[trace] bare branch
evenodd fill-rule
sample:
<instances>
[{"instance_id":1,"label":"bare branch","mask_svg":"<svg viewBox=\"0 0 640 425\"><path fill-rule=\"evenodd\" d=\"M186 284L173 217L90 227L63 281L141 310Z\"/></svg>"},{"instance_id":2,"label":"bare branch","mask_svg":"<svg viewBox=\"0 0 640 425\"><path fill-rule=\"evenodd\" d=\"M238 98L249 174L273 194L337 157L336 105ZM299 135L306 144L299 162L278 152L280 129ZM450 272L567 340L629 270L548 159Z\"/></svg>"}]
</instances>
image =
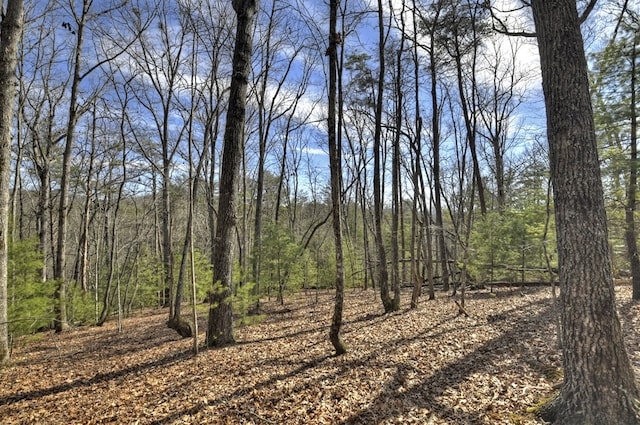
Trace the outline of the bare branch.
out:
<instances>
[{"instance_id":1,"label":"bare branch","mask_svg":"<svg viewBox=\"0 0 640 425\"><path fill-rule=\"evenodd\" d=\"M628 0L625 0L620 13L620 16L617 21L616 26L613 33L612 40L611 42L614 42L616 38L621 24L628 7Z\"/></svg>"},{"instance_id":2,"label":"bare branch","mask_svg":"<svg viewBox=\"0 0 640 425\"><path fill-rule=\"evenodd\" d=\"M597 2L597 0L591 0L583 12L579 19L580 23L584 23L594 8Z\"/></svg>"},{"instance_id":3,"label":"bare branch","mask_svg":"<svg viewBox=\"0 0 640 425\"><path fill-rule=\"evenodd\" d=\"M492 28L495 32L506 35L510 36L514 36L532 38L536 37L536 32L520 31L516 31L510 30L505 22L499 17L495 14L494 9L491 5L490 0L485 0L481 5L490 12L492 19ZM523 5L524 6L510 10L500 10L500 12L515 12L524 9L525 7L529 7L529 2L522 1Z\"/></svg>"}]
</instances>

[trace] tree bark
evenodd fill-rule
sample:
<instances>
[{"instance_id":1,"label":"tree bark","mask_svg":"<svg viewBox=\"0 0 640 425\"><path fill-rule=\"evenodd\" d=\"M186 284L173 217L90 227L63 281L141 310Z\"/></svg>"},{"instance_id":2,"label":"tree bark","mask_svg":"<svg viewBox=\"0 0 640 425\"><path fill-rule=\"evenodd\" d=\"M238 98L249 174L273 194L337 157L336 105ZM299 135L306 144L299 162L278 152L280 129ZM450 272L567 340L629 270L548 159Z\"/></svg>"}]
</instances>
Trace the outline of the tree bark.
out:
<instances>
[{"instance_id":1,"label":"tree bark","mask_svg":"<svg viewBox=\"0 0 640 425\"><path fill-rule=\"evenodd\" d=\"M9 360L8 311L7 294L8 272L9 203L11 168L11 147L14 109L17 83L16 78L17 57L23 24L24 7L22 0L8 0L6 9L0 25L0 364Z\"/></svg>"},{"instance_id":2,"label":"tree bark","mask_svg":"<svg viewBox=\"0 0 640 425\"><path fill-rule=\"evenodd\" d=\"M442 193L440 169L440 110L438 89L437 84L439 76L438 61L436 51L436 30L439 23L439 19L441 11L441 5L435 11L435 16L430 24L429 33L429 61L432 119L433 178L435 217L435 225L437 233L437 240L440 256L442 288L444 292L449 290L449 274L447 253L442 208Z\"/></svg>"},{"instance_id":3,"label":"tree bark","mask_svg":"<svg viewBox=\"0 0 640 425\"><path fill-rule=\"evenodd\" d=\"M462 28L456 27L452 28L454 48L453 58L456 66L457 83L460 101L460 105L462 109L466 132L466 138L471 153L473 168L473 179L478 190L480 210L482 215L486 215L487 209L484 193L484 186L480 168L477 144L477 118L478 112L476 109L475 100L477 96L477 51L478 47L476 27L476 16L471 11L469 16L470 20L469 24L472 28ZM472 60L469 79L471 84L469 96L467 95L464 80L462 59L464 54L461 50L468 46L461 46L461 36L459 31L469 31L470 29L473 34L472 44L474 48L469 51L472 56ZM456 10L451 13L462 13Z\"/></svg>"},{"instance_id":4,"label":"tree bark","mask_svg":"<svg viewBox=\"0 0 640 425\"><path fill-rule=\"evenodd\" d=\"M411 264L410 273L413 284L412 296L410 305L412 309L417 308L419 299L422 292L422 277L419 268L420 263L419 258L421 236L418 225L419 201L421 197L419 173L421 169L421 143L422 121L420 112L419 93L419 58L417 48L417 40L414 40L413 48L414 80L414 87L416 100L415 105L415 136L411 144L412 152L414 156L412 174L413 191L412 208L410 249L411 257ZM415 10L415 0L413 0L413 30L417 35L417 28Z\"/></svg>"},{"instance_id":5,"label":"tree bark","mask_svg":"<svg viewBox=\"0 0 640 425\"><path fill-rule=\"evenodd\" d=\"M400 221L402 214L401 183L401 136L403 116L402 112L403 104L403 94L402 81L403 69L402 56L404 48L404 42L405 38L401 37L396 56L395 100L395 131L392 143L392 230L391 234L392 278L393 304L393 310L396 311L400 309L400 287L402 278L399 267L401 262L400 255L400 240L404 242L404 237L399 237L402 227ZM404 13L404 3L403 8L399 13L399 17L401 25L401 30L404 34L405 28L403 15Z\"/></svg>"},{"instance_id":6,"label":"tree bark","mask_svg":"<svg viewBox=\"0 0 640 425\"><path fill-rule=\"evenodd\" d=\"M337 356L346 353L346 347L340 336L342 321L344 293L344 259L342 242L341 197L341 151L336 129L336 111L338 68L337 46L342 42L336 31L337 15L339 0L331 0L330 4L329 37L329 46L328 50L329 60L329 88L328 111L328 142L330 161L332 212L332 221L335 245L336 267L336 293L333 316L330 331L330 340L334 347Z\"/></svg>"},{"instance_id":7,"label":"tree bark","mask_svg":"<svg viewBox=\"0 0 640 425\"><path fill-rule=\"evenodd\" d=\"M66 250L68 219L69 202L70 172L73 146L75 142L75 130L79 117L79 108L78 101L81 79L81 66L85 25L91 2L84 0L82 4L82 10L77 22L77 36L73 61L74 65L73 77L71 87L65 145L62 161L62 170L58 211L56 255L54 267L54 278L57 282L56 297L57 297L55 330L59 333L69 328L67 317L66 306L67 289L66 274Z\"/></svg>"},{"instance_id":8,"label":"tree bark","mask_svg":"<svg viewBox=\"0 0 640 425\"><path fill-rule=\"evenodd\" d=\"M630 87L630 159L629 182L627 192L627 204L625 214L625 220L626 224L625 237L632 275L632 285L633 289L632 296L633 300L640 300L640 256L638 249L635 221L635 213L637 202L636 198L637 194L638 160L637 137L638 126L637 121L636 93L637 81L636 68L637 52L635 41L632 45Z\"/></svg>"},{"instance_id":9,"label":"tree bark","mask_svg":"<svg viewBox=\"0 0 640 425\"><path fill-rule=\"evenodd\" d=\"M244 130L248 79L251 63L253 22L257 8L257 0L232 0L232 5L237 15L237 27L233 61L233 67L226 124L225 129L216 237L213 243L213 289L209 295L209 311L207 333L207 347L220 347L234 343L231 299L232 293L233 251L234 230L237 220L237 187L241 155L244 144Z\"/></svg>"},{"instance_id":10,"label":"tree bark","mask_svg":"<svg viewBox=\"0 0 640 425\"><path fill-rule=\"evenodd\" d=\"M75 276L75 280L82 290L83 294L87 294L88 288L89 245L89 233L92 220L91 207L92 201L91 190L92 182L94 178L93 174L96 157L96 128L97 124L96 107L94 102L92 114L92 129L91 127L92 136L90 142L88 165L84 182L85 196L81 218L81 230L76 259Z\"/></svg>"},{"instance_id":11,"label":"tree bark","mask_svg":"<svg viewBox=\"0 0 640 425\"><path fill-rule=\"evenodd\" d=\"M557 424L639 424L638 391L622 337L621 327L616 311L607 233L607 226L586 63L576 4L574 0L533 0L532 5L540 55L543 87L547 117L547 128L554 193L557 234L563 352L564 382L559 394L547 407L545 418Z\"/></svg>"},{"instance_id":12,"label":"tree bark","mask_svg":"<svg viewBox=\"0 0 640 425\"><path fill-rule=\"evenodd\" d=\"M382 116L385 69L385 60L384 53L385 39L383 17L383 8L382 1L378 0L379 47L379 68L376 105L375 114L375 123L373 149L374 161L373 179L374 201L374 210L375 238L377 251L378 269L378 274L380 294L385 313L394 311L394 306L393 299L389 296L388 277L389 279L386 256L386 249L384 243L382 229L383 208L382 189L382 180L381 176L383 172L384 162L382 159L381 147L382 129Z\"/></svg>"}]
</instances>

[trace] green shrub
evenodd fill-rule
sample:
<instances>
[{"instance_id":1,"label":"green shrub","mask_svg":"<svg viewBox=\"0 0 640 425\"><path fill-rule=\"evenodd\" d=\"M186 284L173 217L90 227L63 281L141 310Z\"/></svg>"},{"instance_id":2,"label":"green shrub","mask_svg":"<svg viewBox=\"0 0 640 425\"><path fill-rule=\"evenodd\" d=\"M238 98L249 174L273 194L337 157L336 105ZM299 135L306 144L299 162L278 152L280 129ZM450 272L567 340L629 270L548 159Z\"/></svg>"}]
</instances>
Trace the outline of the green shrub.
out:
<instances>
[{"instance_id":1,"label":"green shrub","mask_svg":"<svg viewBox=\"0 0 640 425\"><path fill-rule=\"evenodd\" d=\"M237 322L239 326L259 323L264 317L263 315L253 314L252 310L256 303L258 297L255 293L255 283L250 282L236 288L235 294L233 297L233 310L237 317Z\"/></svg>"},{"instance_id":2,"label":"green shrub","mask_svg":"<svg viewBox=\"0 0 640 425\"><path fill-rule=\"evenodd\" d=\"M264 228L262 247L262 254L261 277L262 286L266 287L268 295L273 288L277 293L278 300L282 303L286 295L295 292L301 288L304 282L305 276L305 270L304 265L307 259L301 251L301 247L295 242L293 237L288 230L275 224L269 224Z\"/></svg>"},{"instance_id":3,"label":"green shrub","mask_svg":"<svg viewBox=\"0 0 640 425\"><path fill-rule=\"evenodd\" d=\"M26 240L17 242L11 242L9 249L8 289L8 311L9 333L15 337L36 332L40 328L49 327L54 319L54 296L56 287L53 281L42 281L42 275L43 259L37 248L37 240Z\"/></svg>"},{"instance_id":4,"label":"green shrub","mask_svg":"<svg viewBox=\"0 0 640 425\"><path fill-rule=\"evenodd\" d=\"M75 325L86 325L95 323L96 317L96 312L95 301L91 293L84 291L77 285L70 285L67 291L67 315L69 323Z\"/></svg>"}]
</instances>

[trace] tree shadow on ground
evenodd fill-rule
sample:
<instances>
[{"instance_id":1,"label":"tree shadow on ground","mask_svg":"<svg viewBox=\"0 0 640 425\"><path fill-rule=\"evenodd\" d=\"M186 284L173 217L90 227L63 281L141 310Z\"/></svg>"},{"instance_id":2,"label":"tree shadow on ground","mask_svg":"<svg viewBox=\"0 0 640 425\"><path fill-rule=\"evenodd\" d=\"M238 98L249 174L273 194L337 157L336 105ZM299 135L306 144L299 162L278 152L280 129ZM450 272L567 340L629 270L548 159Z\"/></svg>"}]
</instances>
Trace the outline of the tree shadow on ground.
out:
<instances>
[{"instance_id":1,"label":"tree shadow on ground","mask_svg":"<svg viewBox=\"0 0 640 425\"><path fill-rule=\"evenodd\" d=\"M124 355L130 355L147 350L151 347L155 347L183 339L176 332L168 328L165 322L158 319L158 314L144 318L149 322L142 326L135 328L124 327L122 332L118 332L117 328L107 329L102 327L90 326L72 329L74 345L64 346L62 350L58 346L58 341L69 337L67 333L57 334L52 331L42 334L42 338L34 344L29 344L29 353L37 355L38 359L29 358L15 361L15 365L19 366L36 361L49 362L53 359L62 359L67 362L89 360L97 356L104 361L114 358L119 358Z\"/></svg>"},{"instance_id":2,"label":"tree shadow on ground","mask_svg":"<svg viewBox=\"0 0 640 425\"><path fill-rule=\"evenodd\" d=\"M93 385L122 378L149 370L170 365L184 360L188 358L192 355L191 351L186 351L176 352L162 358L152 361L135 365L130 367L105 373L98 373L94 376L90 378L82 378L51 387L8 395L0 398L0 406L7 406L22 401L29 401L36 400L43 397L63 393L81 387L89 387Z\"/></svg>"},{"instance_id":3,"label":"tree shadow on ground","mask_svg":"<svg viewBox=\"0 0 640 425\"><path fill-rule=\"evenodd\" d=\"M439 399L447 390L464 382L465 378L476 372L488 371L488 366L500 351L522 339L523 326L512 325L509 329L508 324L500 326L508 328L503 333L479 346L471 352L437 370L415 385L405 388L405 376L408 372L425 374L423 370L411 370L411 365L396 361L378 360L378 353L387 350L400 350L421 339L437 338L449 331L443 325L459 319L449 315L426 330L412 336L389 339L376 350L372 350L364 356L343 361L327 361L341 358L332 356L318 357L308 360L293 360L294 352L283 353L277 363L292 369L285 373L278 373L264 380L240 387L232 393L202 402L152 422L157 425L173 423L180 418L201 418L209 407L223 407L222 411L217 409L218 416L209 419L233 418L230 423L241 420L251 422L256 420L270 422L267 418L262 418L250 409L252 403L245 397L261 390L271 389L268 394L261 394L260 406L276 406L283 398L304 392L320 383L313 379L326 379L332 382L349 379L349 372L359 367L395 370L394 377L383 385L382 390L368 407L357 411L340 423L344 425L381 423L396 418L405 412L400 408L380 409L391 400L413 399L413 407L425 409L440 418L449 419L457 423L482 424L484 411L469 411L463 414ZM526 327L539 328L539 323L544 322L550 310L546 306L543 311L524 320ZM277 387L277 383L306 373L308 377L285 389ZM485 324L468 322L460 316L460 326L469 331ZM353 323L362 323L367 320L378 319L378 315L365 315L354 320ZM403 316L399 312L397 316L385 315L379 320L388 320ZM538 302L534 301L516 308L521 311ZM247 405L247 409L238 409L236 404ZM297 421L304 421L305 417L298 417ZM272 367L275 358L269 358ZM302 353L305 347L298 347ZM259 367L258 363L250 367Z\"/></svg>"},{"instance_id":4,"label":"tree shadow on ground","mask_svg":"<svg viewBox=\"0 0 640 425\"><path fill-rule=\"evenodd\" d=\"M403 413L403 407L396 406L381 410L380 405L392 400L412 398L414 405L435 413L440 418L456 418L456 423L482 423L482 411L468 412L465 417L466 421L459 421L460 413L440 399L448 389L464 382L466 377L475 372L488 370L486 366L496 356L495 352L523 338L521 331L539 325L545 312L536 315L527 313L528 307L540 301L525 303L507 311L508 319L494 325L505 331L501 335L478 346L472 351L439 369L427 371L409 370L412 366L396 359L384 360L376 358L380 351L401 350L422 339L437 338L450 330L444 325L453 323L467 332L486 323L483 317L477 317L477 323L452 315L442 316L441 320L415 334L404 337L392 334L384 335L382 342L361 357L338 361L339 357L311 354L310 345L328 342L324 331L328 331L328 326L298 329L290 326L286 332L273 337L241 340L238 345L258 344L263 341L278 341L283 343L277 355L251 361L244 373L250 373L251 368L270 367L274 373L252 382L241 384L227 392L215 395L209 399L194 398L192 404L182 404L179 409L162 417L155 417L155 424L175 423L183 418L208 414L208 409L213 407L226 418L255 422L257 418L251 416L251 412L237 412L233 405L248 403L253 391L263 391L261 406L277 406L280 397L303 391L317 384L315 379L319 376L335 382L349 380L349 371L356 367L385 368L394 371L394 379L388 379L375 391L380 391L368 406L354 406L352 413L342 424L379 423L396 418ZM128 368L76 380L42 389L8 395L0 398L0 405L14 404L24 400L29 401L50 395L57 395L79 387L87 387L107 381L136 376L153 369L166 367L190 357L190 350L182 350L157 360L139 364ZM402 326L407 311L384 315L369 313L359 314L345 323L350 327L345 335L347 342L350 335L362 334L372 322L394 321ZM163 341L166 336L161 324L154 324L150 333L144 330L137 333L133 346L145 347L151 341ZM416 385L407 385L403 381L407 372L423 374L424 379L413 381ZM305 378L284 389L277 384L299 375ZM115 336L118 342L124 344L128 341L126 336ZM307 335L312 336L301 343L297 339ZM288 339L298 342L289 346ZM125 349L117 346L116 352ZM515 326L520 320L523 326Z\"/></svg>"},{"instance_id":5,"label":"tree shadow on ground","mask_svg":"<svg viewBox=\"0 0 640 425\"><path fill-rule=\"evenodd\" d=\"M309 329L304 329L293 332L282 333L282 334L271 336L267 336L263 338L249 338L240 340L236 342L236 345L244 345L259 344L265 342L271 342L288 339L294 339L301 336L308 335L323 331L328 327L323 326Z\"/></svg>"},{"instance_id":6,"label":"tree shadow on ground","mask_svg":"<svg viewBox=\"0 0 640 425\"><path fill-rule=\"evenodd\" d=\"M396 363L397 370L395 379L385 384L384 388L374 401L369 404L373 407L362 409L339 424L344 425L380 423L390 420L406 412L393 409L381 410L379 406L384 405L390 400L399 398L413 401L413 407L424 409L441 419L450 420L456 423L477 424L488 424L483 418L487 412L467 408L465 411L459 411L439 400L447 390L462 383L464 379L474 373L485 372L490 373L487 367L494 357L494 352L501 350L522 338L522 327L515 326L509 330L477 347L474 351L439 369L435 370L433 374L416 385L404 388L404 366ZM532 324L548 316L550 309L547 307L533 318Z\"/></svg>"},{"instance_id":7,"label":"tree shadow on ground","mask_svg":"<svg viewBox=\"0 0 640 425\"><path fill-rule=\"evenodd\" d=\"M195 415L203 410L208 406L215 406L232 400L241 398L252 391L256 391L267 388L279 381L282 381L312 369L321 365L332 356L325 356L316 358L310 361L302 363L300 366L286 373L275 375L268 379L257 383L250 388L242 387L237 389L230 395L218 397L214 399L203 402L184 410L176 411L165 417L151 422L152 425L156 425L173 424L178 419Z\"/></svg>"}]
</instances>

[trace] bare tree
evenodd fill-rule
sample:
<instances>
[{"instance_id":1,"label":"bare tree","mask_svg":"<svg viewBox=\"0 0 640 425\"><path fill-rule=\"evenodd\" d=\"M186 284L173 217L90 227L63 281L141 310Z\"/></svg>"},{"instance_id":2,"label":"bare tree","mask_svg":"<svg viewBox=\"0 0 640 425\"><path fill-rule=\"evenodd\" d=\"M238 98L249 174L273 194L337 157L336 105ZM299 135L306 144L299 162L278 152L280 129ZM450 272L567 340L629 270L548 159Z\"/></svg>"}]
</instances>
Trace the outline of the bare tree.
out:
<instances>
[{"instance_id":1,"label":"bare tree","mask_svg":"<svg viewBox=\"0 0 640 425\"><path fill-rule=\"evenodd\" d=\"M328 111L328 139L330 163L331 183L332 218L336 257L336 293L333 316L330 331L330 338L337 355L345 353L346 347L340 336L340 330L342 323L344 292L344 259L342 241L342 212L341 198L342 194L341 185L342 180L341 165L341 143L337 136L336 117L338 66L338 45L342 45L342 35L337 32L337 14L340 0L331 0L330 5L329 34L329 46L327 52L329 59L329 88Z\"/></svg>"},{"instance_id":2,"label":"bare tree","mask_svg":"<svg viewBox=\"0 0 640 425\"><path fill-rule=\"evenodd\" d=\"M174 108L180 108L177 99L187 54L186 39L187 33L174 24L173 19L178 19L179 10L175 9L170 2L164 0L159 3L155 16L157 28L141 35L137 50L132 50L131 55L137 70L144 77L131 81L135 84L133 92L141 106L145 108L152 120L159 152L154 145L146 146L139 146L141 152L161 178L160 216L161 240L161 250L163 265L163 277L168 296L165 301L169 308L169 321L174 315L175 285L174 273L173 230L172 198L170 189L175 153L186 129L185 121L175 126L171 121ZM139 127L138 131L150 131Z\"/></svg>"},{"instance_id":3,"label":"bare tree","mask_svg":"<svg viewBox=\"0 0 640 425\"><path fill-rule=\"evenodd\" d=\"M481 123L478 130L479 134L488 144L486 156L490 158L489 167L493 175L495 183L495 198L498 210L503 211L505 206L509 184L508 175L508 162L507 153L513 142L514 136L513 119L517 109L523 101L523 94L519 87L526 75L526 71L519 70L516 63L518 51L521 45L518 39L512 38L506 40L496 39L489 45L484 57L484 63L489 75L486 81L480 81L476 94L478 106L477 110Z\"/></svg>"},{"instance_id":4,"label":"bare tree","mask_svg":"<svg viewBox=\"0 0 640 425\"><path fill-rule=\"evenodd\" d=\"M11 146L16 90L16 71L18 59L18 48L21 37L23 25L24 6L22 0L8 0L0 25L0 363L4 363L9 359L8 316L7 293L8 271L9 205L11 166Z\"/></svg>"},{"instance_id":5,"label":"bare tree","mask_svg":"<svg viewBox=\"0 0 640 425\"><path fill-rule=\"evenodd\" d=\"M405 9L405 5L402 1L402 7L398 14L400 22L400 29L401 34L395 57L395 77L394 81L395 125L392 143L392 225L391 235L392 279L391 285L394 296L393 303L396 310L400 307L400 283L402 277L400 273L401 254L400 253L400 240L404 241L404 238L399 238L399 234L404 226L400 225L402 215L401 160L402 155L401 150L404 99L403 74L403 55L405 47L405 23L404 19ZM392 11L392 3L390 0L390 8Z\"/></svg>"},{"instance_id":6,"label":"bare tree","mask_svg":"<svg viewBox=\"0 0 640 425\"><path fill-rule=\"evenodd\" d=\"M117 3L113 5L98 5L104 7L96 11L90 10L95 3L90 0L83 0L78 11L75 4L71 3L67 5L72 22L63 22L62 26L70 32L74 39L74 46L71 61L71 80L67 116L66 128L64 136L65 142L62 157L62 167L58 207L56 252L54 266L54 276L58 284L56 292L58 302L56 306L57 314L55 329L59 332L68 328L66 308L66 294L67 288L66 265L68 218L70 207L70 197L71 177L70 173L72 156L75 140L76 127L81 117L90 109L93 99L102 89L105 81L98 81L94 89L81 94L81 84L99 68L123 54L132 43L132 39L124 46L114 51L108 49L103 57L94 62L89 62L88 67L84 52L85 38L90 30L89 23L92 20L97 22L100 18L110 15L113 11L123 7L125 3Z\"/></svg>"},{"instance_id":7,"label":"bare tree","mask_svg":"<svg viewBox=\"0 0 640 425\"><path fill-rule=\"evenodd\" d=\"M36 229L39 241L38 248L43 258L41 276L44 283L51 275L51 261L54 256L52 250L53 243L51 187L53 178L52 174L59 151L60 141L64 139L64 118L59 115L65 106L65 91L70 81L70 76L58 73L58 63L65 63L64 56L68 53L64 47L63 37L56 30L54 15L59 12L52 3L38 13L37 18L27 19L27 26L35 31L25 31L20 60L19 122L23 128L26 147L23 163L26 169L31 169L37 183ZM31 38L30 33L38 33L37 37Z\"/></svg>"},{"instance_id":8,"label":"bare tree","mask_svg":"<svg viewBox=\"0 0 640 425\"><path fill-rule=\"evenodd\" d=\"M286 84L295 69L295 64L302 50L302 45L291 39L290 28L284 26L285 14L290 12L276 0L272 0L267 9L268 19L259 50L261 61L256 83L258 134L258 165L255 198L254 241L252 251L252 264L253 278L256 284L255 292L259 294L260 284L260 273L262 253L262 236L264 212L264 194L267 148L272 138L272 129L276 122L288 115L290 118L284 135L285 143L290 136L290 122L307 83L301 85L301 91L292 101L287 94ZM284 168L287 153L285 148L282 155L281 170L274 216L277 223L279 216L279 207L283 180L285 175ZM292 52L285 59L279 58L281 50L291 48ZM302 70L303 76L309 70Z\"/></svg>"},{"instance_id":9,"label":"bare tree","mask_svg":"<svg viewBox=\"0 0 640 425\"><path fill-rule=\"evenodd\" d=\"M384 21L384 10L382 0L378 0L378 52L379 68L377 84L375 115L375 123L373 147L374 162L373 179L374 203L374 214L375 236L377 255L378 280L381 299L385 312L389 312L397 310L399 306L394 305L394 301L389 294L389 276L387 264L386 248L384 242L382 228L383 210L382 179L384 164L382 150L382 126L384 95L385 67L385 56L386 32Z\"/></svg>"},{"instance_id":10,"label":"bare tree","mask_svg":"<svg viewBox=\"0 0 640 425\"><path fill-rule=\"evenodd\" d=\"M427 42L425 48L428 54L429 64L428 68L430 81L431 113L432 175L433 201L435 218L434 229L436 233L436 242L438 247L441 278L443 290L448 291L450 286L446 238L446 232L444 228L442 200L441 151L441 119L442 114L441 97L441 91L439 87L439 83L441 76L442 60L440 56L437 33L441 21L444 7L441 1L434 3L428 11L428 15L421 15L420 21L426 34Z\"/></svg>"},{"instance_id":11,"label":"bare tree","mask_svg":"<svg viewBox=\"0 0 640 425\"><path fill-rule=\"evenodd\" d=\"M415 122L415 134L411 142L411 153L413 157L412 166L412 179L413 189L410 249L411 253L411 278L413 282L413 288L411 302L411 308L416 308L422 291L423 278L420 269L420 252L424 258L424 267L429 288L429 300L435 299L433 279L432 242L430 227L430 202L427 202L426 190L424 182L423 169L422 138L423 124L420 101L420 70L421 66L419 50L418 31L418 20L416 0L412 0L412 22L413 40L412 53L415 102L414 118Z\"/></svg>"},{"instance_id":12,"label":"bare tree","mask_svg":"<svg viewBox=\"0 0 640 425\"><path fill-rule=\"evenodd\" d=\"M237 16L237 26L233 62L233 67L224 140L216 237L213 243L213 287L209 294L209 311L207 333L207 347L219 347L234 343L232 308L231 298L232 294L233 246L234 232L237 220L238 175L242 150L244 146L244 132L248 78L251 63L253 23L257 9L257 0L232 0L232 4Z\"/></svg>"}]
</instances>

